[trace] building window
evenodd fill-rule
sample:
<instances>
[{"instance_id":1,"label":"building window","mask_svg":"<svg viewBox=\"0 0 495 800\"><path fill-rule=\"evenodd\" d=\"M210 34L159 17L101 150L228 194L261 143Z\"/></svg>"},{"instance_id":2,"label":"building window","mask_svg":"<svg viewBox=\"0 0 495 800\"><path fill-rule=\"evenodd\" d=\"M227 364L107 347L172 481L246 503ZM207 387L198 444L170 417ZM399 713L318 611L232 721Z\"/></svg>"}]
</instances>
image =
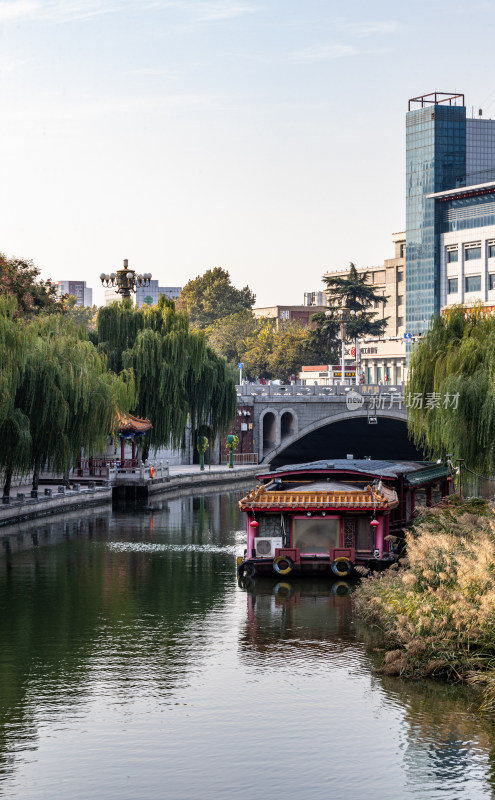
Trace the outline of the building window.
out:
<instances>
[{"instance_id":1,"label":"building window","mask_svg":"<svg viewBox=\"0 0 495 800\"><path fill-rule=\"evenodd\" d=\"M290 311L288 310L280 310L279 317L282 320L289 320L290 316Z\"/></svg>"},{"instance_id":2,"label":"building window","mask_svg":"<svg viewBox=\"0 0 495 800\"><path fill-rule=\"evenodd\" d=\"M489 244L488 247L488 258L492 258L495 257L495 244Z\"/></svg>"},{"instance_id":3,"label":"building window","mask_svg":"<svg viewBox=\"0 0 495 800\"><path fill-rule=\"evenodd\" d=\"M373 273L373 283L376 284L385 283L385 271L378 271Z\"/></svg>"},{"instance_id":4,"label":"building window","mask_svg":"<svg viewBox=\"0 0 495 800\"><path fill-rule=\"evenodd\" d=\"M476 276L467 276L465 279L465 292L477 292L481 291L481 274Z\"/></svg>"},{"instance_id":5,"label":"building window","mask_svg":"<svg viewBox=\"0 0 495 800\"><path fill-rule=\"evenodd\" d=\"M480 245L475 247L465 247L465 259L466 261L470 260L481 259L481 249Z\"/></svg>"},{"instance_id":6,"label":"building window","mask_svg":"<svg viewBox=\"0 0 495 800\"><path fill-rule=\"evenodd\" d=\"M453 279L448 279L448 294L454 294L458 292L458 278L451 278Z\"/></svg>"},{"instance_id":7,"label":"building window","mask_svg":"<svg viewBox=\"0 0 495 800\"><path fill-rule=\"evenodd\" d=\"M402 305L403 301L403 297L402 295L398 295L397 298L397 305Z\"/></svg>"},{"instance_id":8,"label":"building window","mask_svg":"<svg viewBox=\"0 0 495 800\"><path fill-rule=\"evenodd\" d=\"M397 277L397 282L399 282L403 281L403 272L398 272Z\"/></svg>"},{"instance_id":9,"label":"building window","mask_svg":"<svg viewBox=\"0 0 495 800\"><path fill-rule=\"evenodd\" d=\"M458 262L458 250L456 249L454 250L448 250L447 253L447 262L450 263L454 262Z\"/></svg>"},{"instance_id":10,"label":"building window","mask_svg":"<svg viewBox=\"0 0 495 800\"><path fill-rule=\"evenodd\" d=\"M405 252L406 245L402 243L400 245L400 258L404 258L406 253Z\"/></svg>"},{"instance_id":11,"label":"building window","mask_svg":"<svg viewBox=\"0 0 495 800\"><path fill-rule=\"evenodd\" d=\"M491 290L495 289L495 274L489 274L488 279L489 277L489 290Z\"/></svg>"},{"instance_id":12,"label":"building window","mask_svg":"<svg viewBox=\"0 0 495 800\"><path fill-rule=\"evenodd\" d=\"M404 323L403 317L397 317L397 323L396 321L397 327L401 327L405 324Z\"/></svg>"}]
</instances>

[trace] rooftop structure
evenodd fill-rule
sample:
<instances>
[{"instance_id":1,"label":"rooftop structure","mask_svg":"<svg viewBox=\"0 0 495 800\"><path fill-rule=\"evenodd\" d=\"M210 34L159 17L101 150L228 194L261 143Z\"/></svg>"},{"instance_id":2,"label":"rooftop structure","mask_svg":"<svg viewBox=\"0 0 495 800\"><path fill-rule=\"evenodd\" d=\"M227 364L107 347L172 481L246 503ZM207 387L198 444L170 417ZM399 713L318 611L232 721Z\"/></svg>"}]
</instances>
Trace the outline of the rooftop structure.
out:
<instances>
[{"instance_id":1,"label":"rooftop structure","mask_svg":"<svg viewBox=\"0 0 495 800\"><path fill-rule=\"evenodd\" d=\"M275 319L279 321L294 321L298 322L302 325L309 325L311 322L311 317L318 312L327 310L327 306L293 305L274 305L276 306L253 308L253 312L256 318L266 318Z\"/></svg>"}]
</instances>

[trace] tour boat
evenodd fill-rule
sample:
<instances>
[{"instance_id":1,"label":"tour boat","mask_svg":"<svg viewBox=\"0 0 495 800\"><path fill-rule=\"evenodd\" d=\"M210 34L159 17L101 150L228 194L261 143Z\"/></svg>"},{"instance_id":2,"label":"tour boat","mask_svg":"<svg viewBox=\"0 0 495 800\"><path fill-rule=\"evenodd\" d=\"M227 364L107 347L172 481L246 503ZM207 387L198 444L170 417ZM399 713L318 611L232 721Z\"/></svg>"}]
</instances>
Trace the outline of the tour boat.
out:
<instances>
[{"instance_id":1,"label":"tour boat","mask_svg":"<svg viewBox=\"0 0 495 800\"><path fill-rule=\"evenodd\" d=\"M449 465L429 462L398 462L350 458L289 465L270 472L258 474L259 485L243 497L239 504L247 519L247 550L238 560L238 577L261 575L287 575L349 577L356 568L379 570L388 566L397 559L398 540L404 528L412 522L415 514L417 491L421 490L426 507L449 494L451 477Z\"/></svg>"}]
</instances>

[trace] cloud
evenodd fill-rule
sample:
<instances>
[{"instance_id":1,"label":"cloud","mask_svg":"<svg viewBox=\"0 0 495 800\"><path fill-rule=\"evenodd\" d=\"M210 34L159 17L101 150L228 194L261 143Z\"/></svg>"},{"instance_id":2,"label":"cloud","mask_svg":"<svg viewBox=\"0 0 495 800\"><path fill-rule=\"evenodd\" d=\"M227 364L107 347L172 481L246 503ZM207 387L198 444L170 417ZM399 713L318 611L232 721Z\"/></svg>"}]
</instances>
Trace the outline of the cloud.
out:
<instances>
[{"instance_id":1,"label":"cloud","mask_svg":"<svg viewBox=\"0 0 495 800\"><path fill-rule=\"evenodd\" d=\"M346 21L339 19L332 21L328 27L336 41L325 44L312 44L288 54L288 59L294 63L310 63L343 58L380 53L385 49L366 50L354 43L356 39L373 38L392 35L400 28L394 20L376 21L344 22Z\"/></svg>"},{"instance_id":2,"label":"cloud","mask_svg":"<svg viewBox=\"0 0 495 800\"><path fill-rule=\"evenodd\" d=\"M187 0L119 0L42 0L0 0L0 22L17 21L23 19L34 19L59 22L90 19L95 17L132 9L151 12L159 10L174 9L182 13L193 23L211 23L230 20L254 11L253 6L240 2L232 2L232 0L209 0L202 2Z\"/></svg>"},{"instance_id":3,"label":"cloud","mask_svg":"<svg viewBox=\"0 0 495 800\"><path fill-rule=\"evenodd\" d=\"M337 29L342 32L357 38L364 38L374 36L390 35L396 32L399 26L396 21L391 20L387 21L375 22L368 21L345 23L337 23Z\"/></svg>"},{"instance_id":4,"label":"cloud","mask_svg":"<svg viewBox=\"0 0 495 800\"><path fill-rule=\"evenodd\" d=\"M8 56L2 56L0 59L0 74L9 74L16 73L22 71L27 64L32 63L32 59L28 58L12 58Z\"/></svg>"},{"instance_id":5,"label":"cloud","mask_svg":"<svg viewBox=\"0 0 495 800\"><path fill-rule=\"evenodd\" d=\"M40 8L40 3L35 0L13 0L15 1L0 2L0 22L5 21L16 21L20 19L33 16Z\"/></svg>"},{"instance_id":6,"label":"cloud","mask_svg":"<svg viewBox=\"0 0 495 800\"><path fill-rule=\"evenodd\" d=\"M243 15L254 11L253 7L245 4L224 3L206 3L200 4L195 7L197 9L192 18L192 22L214 22L233 19Z\"/></svg>"},{"instance_id":7,"label":"cloud","mask_svg":"<svg viewBox=\"0 0 495 800\"><path fill-rule=\"evenodd\" d=\"M181 114L191 111L217 112L227 108L231 110L236 100L228 95L187 92L171 94L158 94L146 96L128 96L101 98L87 98L69 103L54 99L39 98L40 102L27 107L23 104L10 108L9 121L35 120L39 124L45 124L51 121L66 121L108 117L117 114L141 114L145 111L161 113L165 110L169 113L174 112Z\"/></svg>"},{"instance_id":8,"label":"cloud","mask_svg":"<svg viewBox=\"0 0 495 800\"><path fill-rule=\"evenodd\" d=\"M288 54L288 59L295 63L312 63L320 61L335 59L352 56L361 55L362 51L354 45L340 44L330 44L328 45L312 45L300 50L292 52Z\"/></svg>"},{"instance_id":9,"label":"cloud","mask_svg":"<svg viewBox=\"0 0 495 800\"><path fill-rule=\"evenodd\" d=\"M50 0L43 2L36 0L0 0L0 22L4 22L35 19L51 22L61 22L88 19L105 14L115 13L135 5L135 2L115 2L115 0Z\"/></svg>"}]
</instances>

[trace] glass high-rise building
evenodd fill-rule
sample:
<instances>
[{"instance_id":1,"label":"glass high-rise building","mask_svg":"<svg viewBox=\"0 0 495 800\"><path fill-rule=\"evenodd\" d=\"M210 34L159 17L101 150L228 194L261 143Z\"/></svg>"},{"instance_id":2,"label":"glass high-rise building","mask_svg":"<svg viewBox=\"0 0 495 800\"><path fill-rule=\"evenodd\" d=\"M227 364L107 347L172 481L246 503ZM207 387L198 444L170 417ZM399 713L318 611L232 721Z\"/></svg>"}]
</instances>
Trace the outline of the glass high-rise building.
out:
<instances>
[{"instance_id":1,"label":"glass high-rise building","mask_svg":"<svg viewBox=\"0 0 495 800\"><path fill-rule=\"evenodd\" d=\"M410 99L406 123L406 332L413 335L426 333L433 315L441 312L441 236L444 225L441 206L431 195L441 192L484 183L495 179L495 120L477 118L467 119L463 94L433 93Z\"/></svg>"},{"instance_id":2,"label":"glass high-rise building","mask_svg":"<svg viewBox=\"0 0 495 800\"><path fill-rule=\"evenodd\" d=\"M442 96L436 94L415 99L408 104L420 103L421 107L409 111L406 117L406 331L414 335L424 333L428 328L432 315L440 312L439 239L440 223L435 212L435 201L426 195L463 185L466 179L466 113L463 96ZM450 102L460 101L460 105L444 104Z\"/></svg>"}]
</instances>

